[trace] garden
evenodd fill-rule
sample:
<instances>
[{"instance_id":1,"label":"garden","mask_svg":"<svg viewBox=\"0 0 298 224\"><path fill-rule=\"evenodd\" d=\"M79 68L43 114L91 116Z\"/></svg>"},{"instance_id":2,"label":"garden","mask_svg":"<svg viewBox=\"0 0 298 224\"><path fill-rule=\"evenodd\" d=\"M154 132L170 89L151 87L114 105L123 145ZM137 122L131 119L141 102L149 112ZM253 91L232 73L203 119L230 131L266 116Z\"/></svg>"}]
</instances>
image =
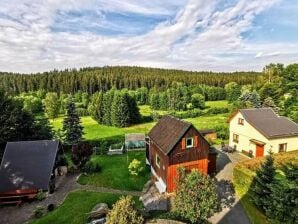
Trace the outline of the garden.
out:
<instances>
[{"instance_id":1,"label":"garden","mask_svg":"<svg viewBox=\"0 0 298 224\"><path fill-rule=\"evenodd\" d=\"M82 174L79 179L78 182L83 185L91 185L99 187L103 187L117 189L131 191L141 191L144 185L149 179L150 175L150 171L147 169L145 161L145 151L130 151L122 155L94 155L91 157L91 161L100 165L102 171L98 172L89 174ZM129 165L134 159L140 162L141 166L140 167L141 171L136 175L132 175L128 169Z\"/></svg>"}]
</instances>

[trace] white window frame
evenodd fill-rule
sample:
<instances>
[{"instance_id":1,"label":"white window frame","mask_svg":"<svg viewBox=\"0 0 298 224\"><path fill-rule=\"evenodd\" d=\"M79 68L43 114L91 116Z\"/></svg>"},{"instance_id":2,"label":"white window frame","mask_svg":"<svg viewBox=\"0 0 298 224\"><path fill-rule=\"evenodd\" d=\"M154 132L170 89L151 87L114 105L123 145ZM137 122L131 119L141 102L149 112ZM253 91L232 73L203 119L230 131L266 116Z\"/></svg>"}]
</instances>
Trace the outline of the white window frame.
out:
<instances>
[{"instance_id":1,"label":"white window frame","mask_svg":"<svg viewBox=\"0 0 298 224\"><path fill-rule=\"evenodd\" d=\"M155 163L158 168L160 168L160 164L161 160L159 155L157 154L156 153L155 159ZM159 158L159 162L158 164L158 160Z\"/></svg>"},{"instance_id":2,"label":"white window frame","mask_svg":"<svg viewBox=\"0 0 298 224\"><path fill-rule=\"evenodd\" d=\"M186 143L186 148L190 148L194 147L194 138L193 137L190 137L186 138L186 142L185 145ZM192 142L192 144L190 145L187 144L188 140L191 140Z\"/></svg>"}]
</instances>

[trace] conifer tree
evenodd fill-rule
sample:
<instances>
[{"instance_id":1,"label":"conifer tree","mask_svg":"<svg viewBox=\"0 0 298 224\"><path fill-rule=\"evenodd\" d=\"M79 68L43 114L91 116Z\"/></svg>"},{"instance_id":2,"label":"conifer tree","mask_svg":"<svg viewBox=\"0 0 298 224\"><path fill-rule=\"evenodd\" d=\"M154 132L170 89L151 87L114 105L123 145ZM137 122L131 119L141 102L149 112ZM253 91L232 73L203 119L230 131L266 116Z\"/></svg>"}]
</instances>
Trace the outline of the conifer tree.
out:
<instances>
[{"instance_id":1,"label":"conifer tree","mask_svg":"<svg viewBox=\"0 0 298 224\"><path fill-rule=\"evenodd\" d=\"M261 166L256 172L255 182L252 188L253 196L253 200L254 202L261 210L266 211L271 202L271 193L272 195L271 185L274 181L275 176L276 172L276 168L274 166L274 160L272 151L270 151L266 158L265 162L261 164Z\"/></svg>"},{"instance_id":2,"label":"conifer tree","mask_svg":"<svg viewBox=\"0 0 298 224\"><path fill-rule=\"evenodd\" d=\"M271 219L273 223L298 223L298 165L289 163L283 166L283 171L285 175L285 180L276 179L274 183L271 187L272 193L272 201L266 210L266 215Z\"/></svg>"},{"instance_id":3,"label":"conifer tree","mask_svg":"<svg viewBox=\"0 0 298 224\"><path fill-rule=\"evenodd\" d=\"M66 111L67 109L66 116L63 122L63 129L62 129L64 133L64 142L67 144L74 145L72 144L77 144L82 140L83 132L83 128L81 124L80 118L76 111L75 104L72 97L71 97L68 99Z\"/></svg>"},{"instance_id":4,"label":"conifer tree","mask_svg":"<svg viewBox=\"0 0 298 224\"><path fill-rule=\"evenodd\" d=\"M141 117L138 106L137 105L136 100L130 96L128 96L127 99L128 103L127 101L129 112L129 124L136 124L140 122L141 118Z\"/></svg>"},{"instance_id":5,"label":"conifer tree","mask_svg":"<svg viewBox=\"0 0 298 224\"><path fill-rule=\"evenodd\" d=\"M129 97L127 93L116 92L114 96L112 105L111 110L111 122L113 126L121 127L125 127L128 126L130 120L129 113L129 107L128 103Z\"/></svg>"}]
</instances>

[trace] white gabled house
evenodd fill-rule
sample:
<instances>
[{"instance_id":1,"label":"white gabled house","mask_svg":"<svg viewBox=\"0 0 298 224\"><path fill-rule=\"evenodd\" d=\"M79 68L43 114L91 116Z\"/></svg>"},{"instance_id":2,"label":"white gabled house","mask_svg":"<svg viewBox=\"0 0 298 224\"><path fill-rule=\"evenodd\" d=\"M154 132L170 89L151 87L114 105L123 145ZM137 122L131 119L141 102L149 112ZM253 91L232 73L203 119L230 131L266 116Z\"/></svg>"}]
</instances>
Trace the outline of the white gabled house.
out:
<instances>
[{"instance_id":1,"label":"white gabled house","mask_svg":"<svg viewBox=\"0 0 298 224\"><path fill-rule=\"evenodd\" d=\"M268 154L269 150L271 150L275 153L296 150L298 149L298 124L285 117L279 116L270 108L262 108L258 109L239 109L229 120L230 132L229 145L236 148L236 150L249 154L255 157L261 157Z\"/></svg>"}]
</instances>

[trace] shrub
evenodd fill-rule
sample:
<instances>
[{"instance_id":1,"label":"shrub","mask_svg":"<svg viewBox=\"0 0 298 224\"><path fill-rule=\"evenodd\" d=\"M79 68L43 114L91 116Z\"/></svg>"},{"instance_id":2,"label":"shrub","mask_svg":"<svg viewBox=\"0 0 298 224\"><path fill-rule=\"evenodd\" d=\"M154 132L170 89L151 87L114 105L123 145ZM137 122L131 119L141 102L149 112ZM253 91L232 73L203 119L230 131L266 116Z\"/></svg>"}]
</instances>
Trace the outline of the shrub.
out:
<instances>
[{"instance_id":1,"label":"shrub","mask_svg":"<svg viewBox=\"0 0 298 224\"><path fill-rule=\"evenodd\" d=\"M54 204L50 204L47 206L47 210L50 212L54 210L55 209L55 205Z\"/></svg>"},{"instance_id":2,"label":"shrub","mask_svg":"<svg viewBox=\"0 0 298 224\"><path fill-rule=\"evenodd\" d=\"M137 159L133 159L131 163L129 164L128 168L131 175L135 175L136 176L141 172L142 172L144 168L142 167L142 163L138 160Z\"/></svg>"},{"instance_id":3,"label":"shrub","mask_svg":"<svg viewBox=\"0 0 298 224\"><path fill-rule=\"evenodd\" d=\"M73 144L72 151L72 160L74 164L77 168L82 169L89 159L92 154L92 149L90 145L86 143L82 143L74 145Z\"/></svg>"},{"instance_id":4,"label":"shrub","mask_svg":"<svg viewBox=\"0 0 298 224\"><path fill-rule=\"evenodd\" d=\"M34 213L34 217L36 218L40 218L44 215L44 211L45 212L43 207L39 206L35 209Z\"/></svg>"},{"instance_id":5,"label":"shrub","mask_svg":"<svg viewBox=\"0 0 298 224\"><path fill-rule=\"evenodd\" d=\"M218 125L214 127L215 131L216 129L217 137L223 139L228 139L229 137L229 128L227 126L223 125Z\"/></svg>"},{"instance_id":6,"label":"shrub","mask_svg":"<svg viewBox=\"0 0 298 224\"><path fill-rule=\"evenodd\" d=\"M37 194L36 197L39 201L41 201L46 198L46 193L42 191L44 190L40 189L39 189Z\"/></svg>"},{"instance_id":7,"label":"shrub","mask_svg":"<svg viewBox=\"0 0 298 224\"><path fill-rule=\"evenodd\" d=\"M79 116L89 116L90 115L88 110L84 108L77 108L76 111Z\"/></svg>"},{"instance_id":8,"label":"shrub","mask_svg":"<svg viewBox=\"0 0 298 224\"><path fill-rule=\"evenodd\" d=\"M135 208L135 204L133 200L132 201L132 196L125 196L127 197L122 196L113 206L113 207L109 212L107 216L107 224L140 224L144 222L144 218L140 215L138 213L136 209Z\"/></svg>"},{"instance_id":9,"label":"shrub","mask_svg":"<svg viewBox=\"0 0 298 224\"><path fill-rule=\"evenodd\" d=\"M68 166L68 164L69 166L68 161L65 155L61 155L58 157L57 166Z\"/></svg>"},{"instance_id":10,"label":"shrub","mask_svg":"<svg viewBox=\"0 0 298 224\"><path fill-rule=\"evenodd\" d=\"M207 110L207 114L213 115L217 114L228 113L229 111L229 109L227 108L221 108L213 107L215 108L211 108Z\"/></svg>"},{"instance_id":11,"label":"shrub","mask_svg":"<svg viewBox=\"0 0 298 224\"><path fill-rule=\"evenodd\" d=\"M193 169L190 174L186 175L184 169L180 167L179 172L179 179L177 183L177 187L175 191L176 195L173 202L173 212L182 218L186 220L191 223L204 223L210 215L211 216L215 212L218 207L218 202L215 184L209 176L201 173L197 170Z\"/></svg>"},{"instance_id":12,"label":"shrub","mask_svg":"<svg viewBox=\"0 0 298 224\"><path fill-rule=\"evenodd\" d=\"M101 170L101 166L97 163L91 160L87 162L83 168L82 171L87 173L91 173L100 172Z\"/></svg>"}]
</instances>

